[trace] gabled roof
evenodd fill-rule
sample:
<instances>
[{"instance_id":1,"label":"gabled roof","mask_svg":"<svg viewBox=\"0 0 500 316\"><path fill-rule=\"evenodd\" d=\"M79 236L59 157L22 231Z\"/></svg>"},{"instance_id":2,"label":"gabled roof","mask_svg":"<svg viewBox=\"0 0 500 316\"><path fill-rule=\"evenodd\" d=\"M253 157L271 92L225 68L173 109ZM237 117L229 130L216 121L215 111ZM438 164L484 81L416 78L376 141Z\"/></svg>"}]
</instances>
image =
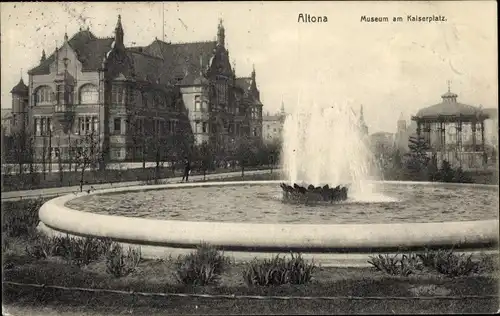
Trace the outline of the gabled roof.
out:
<instances>
[{"instance_id":1,"label":"gabled roof","mask_svg":"<svg viewBox=\"0 0 500 316\"><path fill-rule=\"evenodd\" d=\"M23 79L21 78L17 85L12 88L11 92L13 94L24 96L28 96L29 93L28 86L24 84Z\"/></svg>"},{"instance_id":2,"label":"gabled roof","mask_svg":"<svg viewBox=\"0 0 500 316\"><path fill-rule=\"evenodd\" d=\"M78 59L82 64L82 71L96 71L100 68L105 55L111 48L114 38L97 38L88 30L82 30L74 35L68 42L69 46L76 52ZM32 75L37 75L48 74L50 71L49 67L55 60L55 51L47 59L31 70L28 73Z\"/></svg>"}]
</instances>

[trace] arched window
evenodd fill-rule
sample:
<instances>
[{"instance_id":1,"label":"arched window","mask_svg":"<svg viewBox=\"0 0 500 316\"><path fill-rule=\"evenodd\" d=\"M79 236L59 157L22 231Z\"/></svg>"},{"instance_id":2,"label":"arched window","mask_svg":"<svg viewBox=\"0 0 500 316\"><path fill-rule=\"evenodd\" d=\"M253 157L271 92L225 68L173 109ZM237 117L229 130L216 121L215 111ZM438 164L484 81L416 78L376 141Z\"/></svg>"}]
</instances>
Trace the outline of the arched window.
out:
<instances>
[{"instance_id":1,"label":"arched window","mask_svg":"<svg viewBox=\"0 0 500 316\"><path fill-rule=\"evenodd\" d=\"M94 104L98 103L99 96L97 87L95 85L91 84L86 84L80 88L80 94L79 92L80 98L80 103L83 104Z\"/></svg>"},{"instance_id":2,"label":"arched window","mask_svg":"<svg viewBox=\"0 0 500 316\"><path fill-rule=\"evenodd\" d=\"M53 94L52 89L48 86L41 86L36 90L35 99L35 104L38 105L44 105L51 104L53 101Z\"/></svg>"}]
</instances>

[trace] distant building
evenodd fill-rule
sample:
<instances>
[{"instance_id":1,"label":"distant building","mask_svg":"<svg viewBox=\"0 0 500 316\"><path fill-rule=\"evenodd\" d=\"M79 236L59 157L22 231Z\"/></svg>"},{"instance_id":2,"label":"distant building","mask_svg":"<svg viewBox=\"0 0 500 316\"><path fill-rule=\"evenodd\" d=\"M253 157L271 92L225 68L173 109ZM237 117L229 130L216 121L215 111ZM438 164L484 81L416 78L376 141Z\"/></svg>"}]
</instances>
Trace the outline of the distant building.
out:
<instances>
[{"instance_id":1,"label":"distant building","mask_svg":"<svg viewBox=\"0 0 500 316\"><path fill-rule=\"evenodd\" d=\"M1 110L1 127L4 134L4 136L9 136L11 133L12 115L12 111L11 109L3 108Z\"/></svg>"},{"instance_id":2,"label":"distant building","mask_svg":"<svg viewBox=\"0 0 500 316\"><path fill-rule=\"evenodd\" d=\"M281 141L283 136L283 129L285 118L285 114L284 105L282 101L281 109L280 112L274 115L270 115L268 114L263 116L263 139L265 143L275 143Z\"/></svg>"},{"instance_id":3,"label":"distant building","mask_svg":"<svg viewBox=\"0 0 500 316\"><path fill-rule=\"evenodd\" d=\"M490 146L498 151L498 108L486 108L481 111L485 112L489 117L489 118L484 121L485 135L485 141L488 146Z\"/></svg>"},{"instance_id":4,"label":"distant building","mask_svg":"<svg viewBox=\"0 0 500 316\"><path fill-rule=\"evenodd\" d=\"M397 122L397 130L394 136L394 146L398 149L403 153L410 151L408 146L409 142L409 138L413 136L417 136L417 125L415 121L411 121L409 125L404 118L402 112Z\"/></svg>"},{"instance_id":5,"label":"distant building","mask_svg":"<svg viewBox=\"0 0 500 316\"><path fill-rule=\"evenodd\" d=\"M391 148L394 144L395 134L387 132L376 132L378 133L371 134L370 137L370 143L373 149L374 148Z\"/></svg>"},{"instance_id":6,"label":"distant building","mask_svg":"<svg viewBox=\"0 0 500 316\"><path fill-rule=\"evenodd\" d=\"M21 115L35 141L36 158L40 159L43 151L49 153L50 159L61 155L63 160L69 157L75 140L91 133L97 135L103 154L104 161L123 161L152 160L160 154L162 160L173 159L189 153L195 145L207 142L221 155L234 149L242 139L258 142L262 142L262 106L254 68L249 77L237 78L229 60L229 53L225 46L225 30L221 21L218 26L216 41L173 44L156 39L149 45L142 47L124 47L124 30L119 15L114 37L98 38L89 29L81 30L70 38L65 34L63 44L47 57L43 50L39 65L30 70L28 87L13 91L13 104L19 104L12 112ZM26 104L28 116L25 117Z\"/></svg>"}]
</instances>

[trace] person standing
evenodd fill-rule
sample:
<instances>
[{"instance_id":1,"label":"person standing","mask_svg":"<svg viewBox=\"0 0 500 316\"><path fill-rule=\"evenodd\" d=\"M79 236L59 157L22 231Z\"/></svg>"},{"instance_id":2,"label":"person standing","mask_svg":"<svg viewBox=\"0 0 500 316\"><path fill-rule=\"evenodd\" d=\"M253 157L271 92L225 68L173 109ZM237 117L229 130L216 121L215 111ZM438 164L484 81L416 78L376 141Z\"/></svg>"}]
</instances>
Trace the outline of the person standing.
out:
<instances>
[{"instance_id":1,"label":"person standing","mask_svg":"<svg viewBox=\"0 0 500 316\"><path fill-rule=\"evenodd\" d=\"M191 168L189 159L186 156L184 163L184 172L182 180L182 183L184 180L184 178L187 183L188 181L189 173Z\"/></svg>"}]
</instances>

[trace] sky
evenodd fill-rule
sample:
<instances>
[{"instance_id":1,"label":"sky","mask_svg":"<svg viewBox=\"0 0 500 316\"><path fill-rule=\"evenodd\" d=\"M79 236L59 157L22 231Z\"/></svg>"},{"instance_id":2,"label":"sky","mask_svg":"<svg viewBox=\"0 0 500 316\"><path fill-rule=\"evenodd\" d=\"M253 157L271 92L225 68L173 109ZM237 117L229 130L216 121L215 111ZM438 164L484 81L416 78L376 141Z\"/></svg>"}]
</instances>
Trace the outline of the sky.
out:
<instances>
[{"instance_id":1,"label":"sky","mask_svg":"<svg viewBox=\"0 0 500 316\"><path fill-rule=\"evenodd\" d=\"M451 81L451 90L459 95L459 102L489 108L498 106L497 42L496 1L384 2L353 1L327 2L207 2L163 3L165 40L175 43L182 42L215 40L218 21L222 17L226 32L226 43L231 60L235 62L237 76L249 76L254 63L264 111L277 112L283 102L287 112L298 106L309 106L314 102L328 106L332 104L347 104L358 110L363 105L365 119L371 133L382 131L395 132L397 120L402 116L407 120L420 109L441 102L440 96L448 89L447 80ZM43 48L49 54L63 41L65 29L70 37L82 27L89 28L98 37L112 37L118 14L122 16L125 45L149 45L155 37L162 38L162 3L118 3L1 3L1 108L11 107L10 89L22 78L28 82L27 70L37 65ZM393 23L369 23L360 21L362 16L402 16L405 22ZM446 17L446 22L406 22L406 16L411 15L441 15ZM324 23L298 23L300 13L315 16L326 16L328 21Z\"/></svg>"}]
</instances>

